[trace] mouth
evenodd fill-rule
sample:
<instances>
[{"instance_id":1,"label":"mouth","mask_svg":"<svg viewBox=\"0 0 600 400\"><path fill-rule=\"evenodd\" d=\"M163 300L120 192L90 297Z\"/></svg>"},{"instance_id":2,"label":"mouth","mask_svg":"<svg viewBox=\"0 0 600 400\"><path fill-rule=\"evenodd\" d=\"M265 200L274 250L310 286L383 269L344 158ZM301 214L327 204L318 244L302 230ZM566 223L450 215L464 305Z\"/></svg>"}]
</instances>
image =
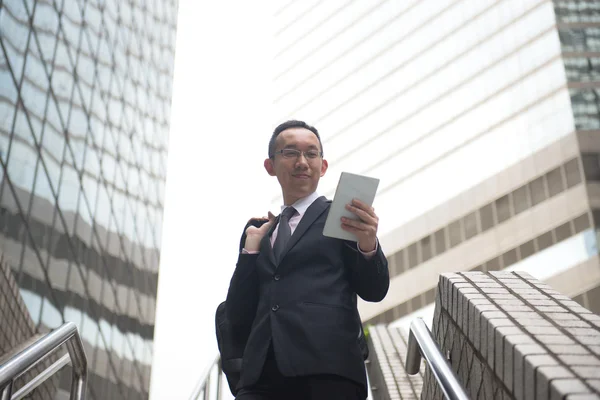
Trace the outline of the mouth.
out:
<instances>
[{"instance_id":1,"label":"mouth","mask_svg":"<svg viewBox=\"0 0 600 400\"><path fill-rule=\"evenodd\" d=\"M303 180L311 178L310 177L310 176L306 174L295 174L292 176L298 179L303 179Z\"/></svg>"}]
</instances>

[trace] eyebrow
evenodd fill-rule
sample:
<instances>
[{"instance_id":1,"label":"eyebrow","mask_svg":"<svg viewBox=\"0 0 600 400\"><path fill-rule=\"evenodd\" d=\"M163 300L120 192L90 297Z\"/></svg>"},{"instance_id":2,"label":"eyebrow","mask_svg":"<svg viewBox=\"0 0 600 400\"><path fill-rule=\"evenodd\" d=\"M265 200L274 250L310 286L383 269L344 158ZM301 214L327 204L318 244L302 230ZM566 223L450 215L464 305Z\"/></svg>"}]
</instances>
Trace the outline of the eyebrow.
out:
<instances>
[{"instance_id":1,"label":"eyebrow","mask_svg":"<svg viewBox=\"0 0 600 400\"><path fill-rule=\"evenodd\" d=\"M297 145L293 144L289 144L285 146L284 145L284 149L289 148L297 149ZM311 144L310 146L309 144L309 149L319 149L317 145Z\"/></svg>"}]
</instances>

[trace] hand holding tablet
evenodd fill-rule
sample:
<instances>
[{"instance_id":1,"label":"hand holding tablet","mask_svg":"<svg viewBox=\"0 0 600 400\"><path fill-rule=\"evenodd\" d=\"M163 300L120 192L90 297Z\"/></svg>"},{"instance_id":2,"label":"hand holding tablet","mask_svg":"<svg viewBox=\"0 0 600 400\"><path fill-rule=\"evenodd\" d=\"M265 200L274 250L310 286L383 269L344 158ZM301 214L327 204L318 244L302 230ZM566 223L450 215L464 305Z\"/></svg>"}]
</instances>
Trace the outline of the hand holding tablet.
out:
<instances>
[{"instance_id":1,"label":"hand holding tablet","mask_svg":"<svg viewBox=\"0 0 600 400\"><path fill-rule=\"evenodd\" d=\"M355 208L355 212L348 210L347 205L352 203L352 199L357 199L370 208L373 203L379 182L379 179L346 172L342 172L329 212L323 231L324 236L359 242L359 236L365 236L364 232L360 231L363 227L370 228L362 221L369 222L374 216L375 220L377 217ZM342 228L342 218L347 218L347 222L343 222L357 232L350 232ZM362 220L356 213L363 216Z\"/></svg>"}]
</instances>

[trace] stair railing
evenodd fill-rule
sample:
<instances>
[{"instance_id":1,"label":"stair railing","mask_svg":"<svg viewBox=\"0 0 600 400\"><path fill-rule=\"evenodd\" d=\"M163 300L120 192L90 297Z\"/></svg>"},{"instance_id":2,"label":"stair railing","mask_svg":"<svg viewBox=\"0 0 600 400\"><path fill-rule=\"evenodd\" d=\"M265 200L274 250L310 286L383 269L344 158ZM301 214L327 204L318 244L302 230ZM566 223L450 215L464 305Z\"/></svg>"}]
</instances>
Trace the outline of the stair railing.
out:
<instances>
[{"instance_id":1,"label":"stair railing","mask_svg":"<svg viewBox=\"0 0 600 400\"><path fill-rule=\"evenodd\" d=\"M195 388L190 400L209 400L213 399L220 400L222 399L223 382L223 373L219 356L217 356L211 364L207 368ZM217 368L216 385L216 391L215 396L211 397L211 390L212 374L216 367Z\"/></svg>"},{"instance_id":2,"label":"stair railing","mask_svg":"<svg viewBox=\"0 0 600 400\"><path fill-rule=\"evenodd\" d=\"M443 392L446 398L452 400L468 400L467 394L436 343L429 329L422 318L416 318L411 322L406 361L406 370L408 374L413 375L419 373L421 362L421 357L425 358L427 365Z\"/></svg>"},{"instance_id":3,"label":"stair railing","mask_svg":"<svg viewBox=\"0 0 600 400\"><path fill-rule=\"evenodd\" d=\"M72 382L70 396L70 400L84 400L86 396L87 374L88 366L83 344L76 326L73 322L67 322L58 328L41 337L28 346L17 352L0 365L0 400L20 400L69 363L72 363ZM65 343L68 353L64 355L22 387L17 392L13 393L14 381L46 357L55 351Z\"/></svg>"}]
</instances>

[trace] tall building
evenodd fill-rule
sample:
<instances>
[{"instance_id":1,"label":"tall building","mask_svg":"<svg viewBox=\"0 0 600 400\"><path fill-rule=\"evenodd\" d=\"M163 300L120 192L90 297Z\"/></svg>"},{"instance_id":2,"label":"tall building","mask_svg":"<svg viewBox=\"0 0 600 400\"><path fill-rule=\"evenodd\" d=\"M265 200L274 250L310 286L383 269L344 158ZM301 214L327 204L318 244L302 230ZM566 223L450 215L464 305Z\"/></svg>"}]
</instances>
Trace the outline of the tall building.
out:
<instances>
[{"instance_id":1,"label":"tall building","mask_svg":"<svg viewBox=\"0 0 600 400\"><path fill-rule=\"evenodd\" d=\"M600 83L600 3L591 1L509 0L459 0L363 1L292 1L278 6L272 18L275 26L274 89L277 120L302 119L319 128L330 168L318 191L332 199L340 172L347 171L381 178L374 206L380 218L379 236L390 265L391 287L383 302L358 304L364 322L405 324L416 315L430 316L439 273L452 271L513 269L527 271L596 312L600 312L600 261L598 256L597 229L600 219ZM276 210L282 196L274 188L271 208Z\"/></svg>"},{"instance_id":2,"label":"tall building","mask_svg":"<svg viewBox=\"0 0 600 400\"><path fill-rule=\"evenodd\" d=\"M89 364L88 396L92 399L147 399L153 350L154 322L160 252L178 1L174 0L155 1L79 0L0 0L0 162L2 169L0 192L0 251L18 287L15 296L0 296L0 318L9 315L23 302L36 331L43 332L69 321L76 322L81 333ZM0 341L10 341L19 328L0 322ZM63 372L59 391L70 390L69 375Z\"/></svg>"}]
</instances>

